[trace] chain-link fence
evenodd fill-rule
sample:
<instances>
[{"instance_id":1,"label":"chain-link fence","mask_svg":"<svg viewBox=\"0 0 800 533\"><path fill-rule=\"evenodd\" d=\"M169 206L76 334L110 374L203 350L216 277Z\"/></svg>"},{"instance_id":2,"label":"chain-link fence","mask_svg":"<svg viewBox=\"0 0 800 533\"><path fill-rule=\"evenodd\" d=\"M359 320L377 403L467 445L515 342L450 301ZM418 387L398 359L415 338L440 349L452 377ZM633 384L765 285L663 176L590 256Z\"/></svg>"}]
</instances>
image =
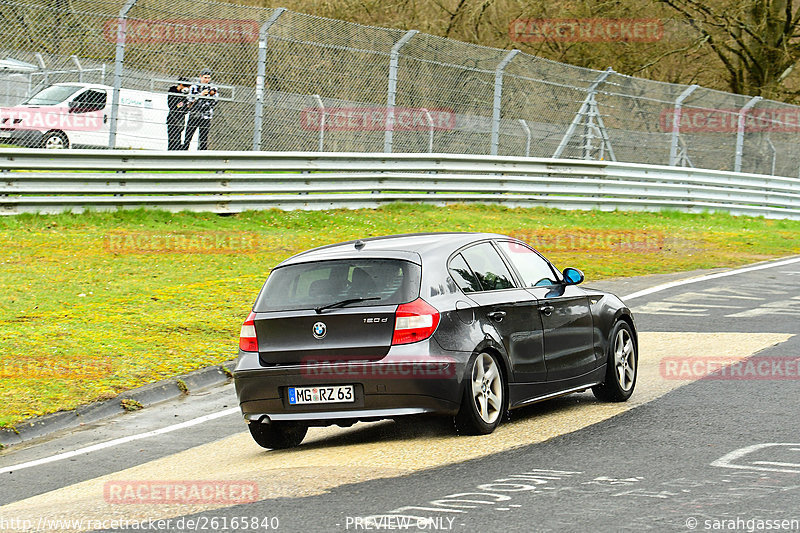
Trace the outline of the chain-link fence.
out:
<instances>
[{"instance_id":1,"label":"chain-link fence","mask_svg":"<svg viewBox=\"0 0 800 533\"><path fill-rule=\"evenodd\" d=\"M0 0L0 101L0 141L35 146L96 146L167 149L167 91L184 75L197 85L200 70L210 67L215 94L209 148L224 150L272 150L465 153L612 160L797 176L800 168L800 107L702 88L658 82L562 64L522 53L478 46L415 32L365 26L292 12L197 0ZM189 120L202 94L188 100L180 93L176 101L183 101Z\"/></svg>"}]
</instances>

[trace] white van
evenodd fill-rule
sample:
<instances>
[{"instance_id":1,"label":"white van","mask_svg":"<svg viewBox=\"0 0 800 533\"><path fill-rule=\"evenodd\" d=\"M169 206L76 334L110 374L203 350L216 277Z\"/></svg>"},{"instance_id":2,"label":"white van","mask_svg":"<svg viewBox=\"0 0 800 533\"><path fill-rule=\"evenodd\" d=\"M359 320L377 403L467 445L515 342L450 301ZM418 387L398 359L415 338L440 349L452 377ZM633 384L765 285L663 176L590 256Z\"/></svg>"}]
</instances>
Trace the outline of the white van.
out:
<instances>
[{"instance_id":1,"label":"white van","mask_svg":"<svg viewBox=\"0 0 800 533\"><path fill-rule=\"evenodd\" d=\"M45 88L17 107L0 109L0 142L32 147L51 148L108 148L113 88L106 85L78 83L60 83ZM166 119L168 111L166 93L157 93L122 88L120 92L116 141L116 148L167 150L167 138ZM190 147L196 149L196 137Z\"/></svg>"}]
</instances>

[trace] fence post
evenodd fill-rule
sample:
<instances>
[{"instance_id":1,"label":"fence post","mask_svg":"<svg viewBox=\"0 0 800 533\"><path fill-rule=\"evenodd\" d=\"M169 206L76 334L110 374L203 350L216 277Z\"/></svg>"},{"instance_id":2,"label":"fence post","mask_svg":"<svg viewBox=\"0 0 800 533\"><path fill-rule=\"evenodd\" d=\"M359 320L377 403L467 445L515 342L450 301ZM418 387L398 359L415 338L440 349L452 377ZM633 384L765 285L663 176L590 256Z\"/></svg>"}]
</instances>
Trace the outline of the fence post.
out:
<instances>
[{"instance_id":1,"label":"fence post","mask_svg":"<svg viewBox=\"0 0 800 533\"><path fill-rule=\"evenodd\" d=\"M392 153L394 121L395 116L394 111L396 97L399 56L400 50L419 30L409 30L392 48L390 52L390 61L388 79L387 104L386 125L384 144L384 153Z\"/></svg>"},{"instance_id":2,"label":"fence post","mask_svg":"<svg viewBox=\"0 0 800 533\"><path fill-rule=\"evenodd\" d=\"M505 68L520 51L515 49L509 52L497 66L495 72L493 108L491 139L491 155L497 155L499 144L499 133L502 96L503 76Z\"/></svg>"},{"instance_id":3,"label":"fence post","mask_svg":"<svg viewBox=\"0 0 800 533\"><path fill-rule=\"evenodd\" d=\"M74 64L75 64L79 74L79 82L83 83L83 69L81 64L77 56L75 55L71 55L70 57Z\"/></svg>"},{"instance_id":4,"label":"fence post","mask_svg":"<svg viewBox=\"0 0 800 533\"><path fill-rule=\"evenodd\" d=\"M259 34L256 87L254 118L253 151L259 151L261 146L263 117L263 106L266 70L267 41L269 29L286 10L286 8L277 8L268 19L261 26Z\"/></svg>"},{"instance_id":5,"label":"fence post","mask_svg":"<svg viewBox=\"0 0 800 533\"><path fill-rule=\"evenodd\" d=\"M35 53L35 57L39 66L40 70L42 71L43 83L43 88L45 88L49 85L48 70L43 57L42 54L37 52ZM31 93L30 89L28 93Z\"/></svg>"},{"instance_id":6,"label":"fence post","mask_svg":"<svg viewBox=\"0 0 800 533\"><path fill-rule=\"evenodd\" d=\"M321 98L318 94L314 94L313 97L317 106L320 111L321 115L320 122L320 130L318 142L318 151L324 151L324 140L326 120L326 110L323 102Z\"/></svg>"},{"instance_id":7,"label":"fence post","mask_svg":"<svg viewBox=\"0 0 800 533\"><path fill-rule=\"evenodd\" d=\"M117 29L114 80L112 95L112 101L110 113L108 147L113 150L116 144L119 104L122 79L125 48L125 44L127 29L127 19L129 11L135 6L137 0L126 0L126 2L120 11L117 23Z\"/></svg>"},{"instance_id":8,"label":"fence post","mask_svg":"<svg viewBox=\"0 0 800 533\"><path fill-rule=\"evenodd\" d=\"M527 124L526 120L522 119L519 119L519 122L526 134L527 139L526 144L526 149L525 156L528 157L530 156L531 134L530 128Z\"/></svg>"},{"instance_id":9,"label":"fence post","mask_svg":"<svg viewBox=\"0 0 800 533\"><path fill-rule=\"evenodd\" d=\"M674 166L678 166L678 141L680 130L680 124L683 102L700 86L693 84L685 89L678 97L675 101L673 115L672 134L669 159L669 165Z\"/></svg>"},{"instance_id":10,"label":"fence post","mask_svg":"<svg viewBox=\"0 0 800 533\"><path fill-rule=\"evenodd\" d=\"M428 151L428 153L432 153L433 149L434 128L434 124L430 113L428 109L422 108L427 120L429 128Z\"/></svg>"},{"instance_id":11,"label":"fence post","mask_svg":"<svg viewBox=\"0 0 800 533\"><path fill-rule=\"evenodd\" d=\"M590 85L586 90L587 95L569 127L552 157L559 158L563 152L572 136L585 115L588 114L592 107L597 89L613 71L610 66L598 76Z\"/></svg>"},{"instance_id":12,"label":"fence post","mask_svg":"<svg viewBox=\"0 0 800 533\"><path fill-rule=\"evenodd\" d=\"M766 140L772 154L771 175L775 176L776 166L777 150L768 135Z\"/></svg>"},{"instance_id":13,"label":"fence post","mask_svg":"<svg viewBox=\"0 0 800 533\"><path fill-rule=\"evenodd\" d=\"M737 130L737 135L734 170L736 172L740 172L742 163L743 146L745 126L746 114L756 103L763 98L759 96L755 96L744 105L739 112Z\"/></svg>"}]
</instances>

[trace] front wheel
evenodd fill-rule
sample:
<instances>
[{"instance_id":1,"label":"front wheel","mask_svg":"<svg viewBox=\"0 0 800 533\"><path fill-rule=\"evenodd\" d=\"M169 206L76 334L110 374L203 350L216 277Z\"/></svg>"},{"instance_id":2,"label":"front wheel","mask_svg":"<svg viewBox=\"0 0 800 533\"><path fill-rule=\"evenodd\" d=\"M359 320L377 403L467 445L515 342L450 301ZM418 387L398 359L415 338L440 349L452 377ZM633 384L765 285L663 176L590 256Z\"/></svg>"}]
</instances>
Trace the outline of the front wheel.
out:
<instances>
[{"instance_id":1,"label":"front wheel","mask_svg":"<svg viewBox=\"0 0 800 533\"><path fill-rule=\"evenodd\" d=\"M505 391L502 372L496 356L488 353L480 353L471 362L464 389L464 394L461 407L455 418L456 427L460 432L468 434L490 434L499 425L505 409Z\"/></svg>"},{"instance_id":2,"label":"front wheel","mask_svg":"<svg viewBox=\"0 0 800 533\"><path fill-rule=\"evenodd\" d=\"M257 422L252 422L248 424L251 435L257 444L265 448L272 449L284 449L294 447L300 444L306 435L308 427L299 423L289 422L273 422L268 424Z\"/></svg>"},{"instance_id":3,"label":"front wheel","mask_svg":"<svg viewBox=\"0 0 800 533\"><path fill-rule=\"evenodd\" d=\"M633 392L637 377L638 363L638 351L631 326L627 322L619 320L614 326L610 338L609 352L607 362L607 369L604 383L593 387L592 390L596 398L603 401L620 402L628 400Z\"/></svg>"},{"instance_id":4,"label":"front wheel","mask_svg":"<svg viewBox=\"0 0 800 533\"><path fill-rule=\"evenodd\" d=\"M57 131L50 131L43 135L41 142L41 147L48 149L65 149L69 148L69 139L63 132Z\"/></svg>"}]
</instances>

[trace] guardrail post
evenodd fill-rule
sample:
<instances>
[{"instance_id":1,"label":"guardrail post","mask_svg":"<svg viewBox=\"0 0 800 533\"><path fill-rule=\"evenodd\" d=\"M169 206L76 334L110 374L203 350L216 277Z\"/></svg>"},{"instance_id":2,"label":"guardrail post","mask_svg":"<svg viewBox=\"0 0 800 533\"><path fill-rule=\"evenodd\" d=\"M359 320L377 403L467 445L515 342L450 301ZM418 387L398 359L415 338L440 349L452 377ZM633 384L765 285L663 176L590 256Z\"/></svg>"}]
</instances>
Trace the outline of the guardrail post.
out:
<instances>
[{"instance_id":1,"label":"guardrail post","mask_svg":"<svg viewBox=\"0 0 800 533\"><path fill-rule=\"evenodd\" d=\"M269 29L286 10L286 8L277 8L269 18L261 26L259 34L256 87L254 118L254 129L252 151L259 151L261 146L262 136L263 112L263 106L266 70L267 41Z\"/></svg>"},{"instance_id":2,"label":"guardrail post","mask_svg":"<svg viewBox=\"0 0 800 533\"><path fill-rule=\"evenodd\" d=\"M678 166L678 141L680 130L680 123L682 111L682 104L699 86L695 84L686 88L678 97L675 101L673 114L672 133L669 160L669 165L674 166Z\"/></svg>"},{"instance_id":3,"label":"guardrail post","mask_svg":"<svg viewBox=\"0 0 800 533\"><path fill-rule=\"evenodd\" d=\"M114 79L109 125L109 135L108 148L115 149L118 123L118 117L120 93L122 81L123 68L125 49L125 44L127 29L127 19L129 11L135 6L137 0L126 0L126 2L119 12L117 30Z\"/></svg>"},{"instance_id":4,"label":"guardrail post","mask_svg":"<svg viewBox=\"0 0 800 533\"><path fill-rule=\"evenodd\" d=\"M390 61L388 79L386 126L384 145L384 153L392 153L394 121L395 116L394 111L396 97L399 59L399 53L401 49L419 30L409 30L392 48L390 52Z\"/></svg>"},{"instance_id":5,"label":"guardrail post","mask_svg":"<svg viewBox=\"0 0 800 533\"><path fill-rule=\"evenodd\" d=\"M509 52L498 65L495 71L494 93L491 140L491 155L497 155L499 144L499 134L502 97L503 77L504 71L507 66L520 51L515 49Z\"/></svg>"},{"instance_id":6,"label":"guardrail post","mask_svg":"<svg viewBox=\"0 0 800 533\"><path fill-rule=\"evenodd\" d=\"M324 140L326 120L326 110L321 98L318 94L314 94L313 97L317 106L320 111L321 115L320 122L320 130L318 144L318 151L324 151Z\"/></svg>"},{"instance_id":7,"label":"guardrail post","mask_svg":"<svg viewBox=\"0 0 800 533\"><path fill-rule=\"evenodd\" d=\"M742 163L743 147L744 136L746 116L747 112L759 101L763 98L759 96L755 96L744 105L739 112L737 128L737 135L734 170L736 172L740 172Z\"/></svg>"},{"instance_id":8,"label":"guardrail post","mask_svg":"<svg viewBox=\"0 0 800 533\"><path fill-rule=\"evenodd\" d=\"M527 123L524 119L519 119L519 122L526 134L527 139L526 143L526 147L525 156L528 157L530 156L531 136L531 131Z\"/></svg>"},{"instance_id":9,"label":"guardrail post","mask_svg":"<svg viewBox=\"0 0 800 533\"><path fill-rule=\"evenodd\" d=\"M559 158L562 154L572 136L585 115L589 113L592 107L598 87L605 81L610 74L614 72L610 66L598 76L590 85L586 90L587 95L569 127L552 157Z\"/></svg>"}]
</instances>

